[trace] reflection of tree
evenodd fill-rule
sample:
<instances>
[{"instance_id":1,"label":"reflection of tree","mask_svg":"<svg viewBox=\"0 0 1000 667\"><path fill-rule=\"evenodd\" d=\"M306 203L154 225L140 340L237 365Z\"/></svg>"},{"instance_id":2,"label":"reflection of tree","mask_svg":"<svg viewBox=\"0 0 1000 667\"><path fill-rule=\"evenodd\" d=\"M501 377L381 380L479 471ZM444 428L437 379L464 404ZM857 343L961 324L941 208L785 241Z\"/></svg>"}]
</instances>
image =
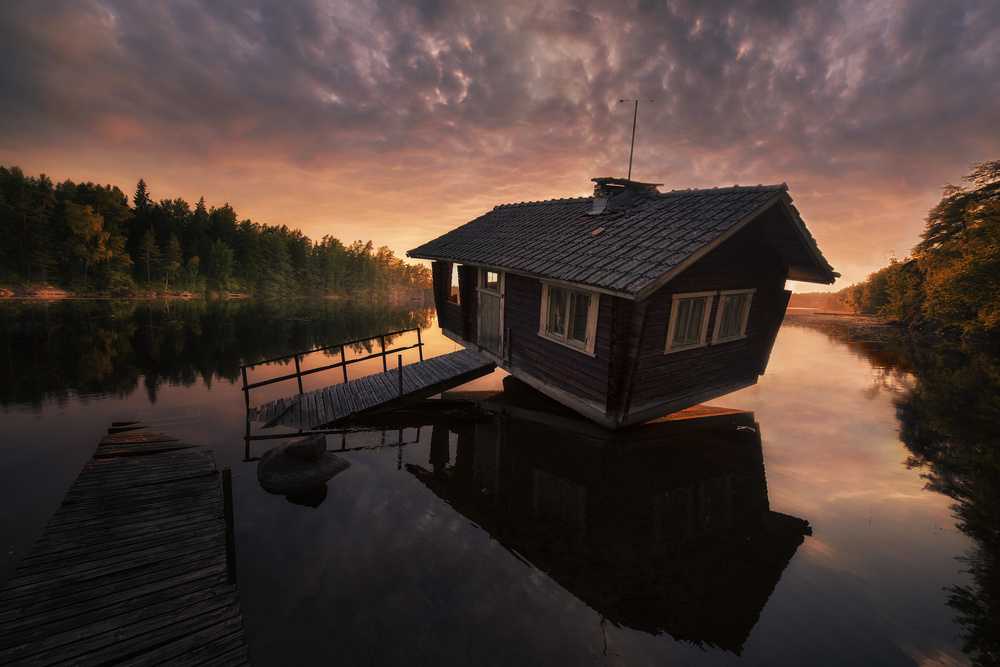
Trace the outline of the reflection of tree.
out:
<instances>
[{"instance_id":1,"label":"reflection of tree","mask_svg":"<svg viewBox=\"0 0 1000 667\"><path fill-rule=\"evenodd\" d=\"M980 666L1000 664L1000 494L1000 379L1000 357L994 352L949 345L916 348L914 365L918 381L917 388L897 405L902 440L913 454L907 465L924 468L928 488L956 499L955 510L959 529L975 540L976 545L962 560L973 580L972 586L955 586L950 590L949 603L957 612L956 622L963 628L964 648Z\"/></svg>"},{"instance_id":2,"label":"reflection of tree","mask_svg":"<svg viewBox=\"0 0 1000 667\"><path fill-rule=\"evenodd\" d=\"M71 395L127 395L138 389L140 376L151 402L163 384L190 386L200 378L209 383L218 378L236 382L241 364L400 329L430 326L432 311L425 309L410 311L385 306L326 300L294 299L279 301L134 300L82 301L70 300L57 303L0 303L0 322L4 328L0 382L0 404L37 403L47 399L64 399Z\"/></svg>"},{"instance_id":3,"label":"reflection of tree","mask_svg":"<svg viewBox=\"0 0 1000 667\"><path fill-rule=\"evenodd\" d=\"M897 329L880 323L872 318L862 318L851 316L805 316L787 315L782 326L807 328L821 332L842 343L857 357L869 363L871 381L865 397L874 399L880 392L898 396L910 393L913 388L913 375L908 359L913 342L900 336Z\"/></svg>"},{"instance_id":4,"label":"reflection of tree","mask_svg":"<svg viewBox=\"0 0 1000 667\"><path fill-rule=\"evenodd\" d=\"M849 319L803 318L795 324L818 329L849 346L872 364L878 374L891 365L912 375L907 387L891 381L894 393L901 440L911 454L905 465L922 469L927 489L953 498L958 528L975 541L975 547L960 560L972 578L972 585L951 587L948 604L957 612L956 621L963 630L963 648L978 665L1000 665L1000 355L996 349L949 343L923 344L897 329L863 323L853 327Z\"/></svg>"}]
</instances>

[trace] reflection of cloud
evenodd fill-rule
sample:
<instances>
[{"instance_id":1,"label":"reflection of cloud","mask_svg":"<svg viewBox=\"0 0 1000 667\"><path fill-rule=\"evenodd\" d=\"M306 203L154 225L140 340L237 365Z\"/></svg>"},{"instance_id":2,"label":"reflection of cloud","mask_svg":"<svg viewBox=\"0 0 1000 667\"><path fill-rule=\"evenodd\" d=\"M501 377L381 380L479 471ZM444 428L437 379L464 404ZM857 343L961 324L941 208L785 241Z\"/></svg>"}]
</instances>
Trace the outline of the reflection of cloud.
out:
<instances>
[{"instance_id":1,"label":"reflection of cloud","mask_svg":"<svg viewBox=\"0 0 1000 667\"><path fill-rule=\"evenodd\" d=\"M16 158L27 171L74 170L55 177L105 180L89 171L113 154L119 176L134 181L141 175L164 196L197 199L211 170L210 202L233 200L241 214L302 227L316 239L333 229L346 240L370 224L399 251L503 202L586 193L591 176L620 174L626 167L630 113L618 98L654 98L641 108L635 172L640 179L666 181L669 188L787 181L832 262L853 280L892 250L907 251L942 181L955 179L969 162L996 157L1000 7L992 3L859 3L854 0L793 6L773 2L612 4L596 2L506 3L489 7L451 2L319 3L301 0L270 4L50 0L31 3L5 3L0 10L0 88L0 164ZM356 204L348 218L338 204L348 188ZM414 213L428 227L413 232Z\"/></svg>"},{"instance_id":2,"label":"reflection of cloud","mask_svg":"<svg viewBox=\"0 0 1000 667\"><path fill-rule=\"evenodd\" d=\"M799 552L809 554L812 561L817 562L828 568L834 568L838 562L842 562L843 554L832 545L824 540L813 535L813 539L805 540L799 548Z\"/></svg>"},{"instance_id":3,"label":"reflection of cloud","mask_svg":"<svg viewBox=\"0 0 1000 667\"><path fill-rule=\"evenodd\" d=\"M856 355L848 346L810 329L786 326L781 329L766 373L757 386L727 397L726 406L752 408L765 429L765 453L772 506L779 511L797 511L817 525L817 536L823 536L819 517L835 513L831 503L849 503L858 507L855 513L866 522L870 508L905 498L927 502L923 480L905 468L906 452L899 440L892 394L870 394L869 361ZM785 498L795 499L784 506Z\"/></svg>"}]
</instances>

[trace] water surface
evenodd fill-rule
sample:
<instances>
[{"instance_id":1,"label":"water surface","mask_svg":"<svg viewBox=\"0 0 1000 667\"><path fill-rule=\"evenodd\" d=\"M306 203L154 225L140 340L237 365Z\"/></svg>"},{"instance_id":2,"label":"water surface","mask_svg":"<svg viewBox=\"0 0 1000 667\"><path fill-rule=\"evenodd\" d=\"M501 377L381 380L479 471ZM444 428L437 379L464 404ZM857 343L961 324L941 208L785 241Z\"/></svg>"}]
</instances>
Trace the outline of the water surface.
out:
<instances>
[{"instance_id":1,"label":"water surface","mask_svg":"<svg viewBox=\"0 0 1000 667\"><path fill-rule=\"evenodd\" d=\"M315 302L160 302L0 304L5 335L0 386L0 532L5 538L0 581L9 578L112 421L136 419L213 450L218 464L234 469L239 589L254 664L517 664L870 665L991 664L999 657L997 427L1000 420L1000 358L994 353L957 346L921 346L877 327L849 337L835 319L790 316L780 331L767 373L757 385L714 402L754 412L752 419L716 430L679 433L652 430L611 438L587 429L553 429L512 408L399 418L363 430L327 435L327 447L352 463L316 496L290 499L265 493L256 482L256 458L278 440L247 441L238 364L391 330L420 327L428 356L456 349L437 331L431 312ZM468 387L482 392L504 388L499 372ZM254 403L294 391L273 386L252 395Z\"/></svg>"}]
</instances>

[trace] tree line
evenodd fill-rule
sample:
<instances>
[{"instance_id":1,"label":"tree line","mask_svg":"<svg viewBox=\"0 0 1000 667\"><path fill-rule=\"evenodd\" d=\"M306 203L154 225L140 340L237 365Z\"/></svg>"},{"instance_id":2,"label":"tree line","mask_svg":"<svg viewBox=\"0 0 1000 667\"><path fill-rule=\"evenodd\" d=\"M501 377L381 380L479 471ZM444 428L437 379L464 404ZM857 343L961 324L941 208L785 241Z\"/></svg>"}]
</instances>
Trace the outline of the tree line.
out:
<instances>
[{"instance_id":1,"label":"tree line","mask_svg":"<svg viewBox=\"0 0 1000 667\"><path fill-rule=\"evenodd\" d=\"M139 292L191 293L236 292L257 295L369 295L402 286L430 289L431 277L428 267L406 263L385 246L375 249L372 242L355 241L348 246L328 235L315 242L298 230L240 219L231 205L207 207L203 196L193 208L181 198L154 201L143 179L139 179L131 202L118 186L65 182L54 184L47 176L25 176L18 167L0 167L0 283L56 285L75 292L123 295Z\"/></svg>"},{"instance_id":2,"label":"tree line","mask_svg":"<svg viewBox=\"0 0 1000 667\"><path fill-rule=\"evenodd\" d=\"M970 165L971 173L963 178L971 187L945 185L940 202L929 211L921 240L904 260L892 259L889 265L869 275L866 280L841 290L844 303L859 313L869 314L917 327L966 334L1000 336L1000 160Z\"/></svg>"}]
</instances>

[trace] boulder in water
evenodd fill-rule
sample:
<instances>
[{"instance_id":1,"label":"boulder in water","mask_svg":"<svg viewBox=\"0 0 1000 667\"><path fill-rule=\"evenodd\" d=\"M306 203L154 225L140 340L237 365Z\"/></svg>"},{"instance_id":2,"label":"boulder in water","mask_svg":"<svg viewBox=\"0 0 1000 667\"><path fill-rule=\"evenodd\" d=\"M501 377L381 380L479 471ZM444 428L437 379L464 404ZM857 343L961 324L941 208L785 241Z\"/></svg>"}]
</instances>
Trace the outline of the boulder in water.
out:
<instances>
[{"instance_id":1,"label":"boulder in water","mask_svg":"<svg viewBox=\"0 0 1000 667\"><path fill-rule=\"evenodd\" d=\"M259 483L266 491L282 495L301 491L322 484L349 467L350 463L344 459L326 451L325 436L320 434L291 439L265 452L258 463L257 473Z\"/></svg>"}]
</instances>

